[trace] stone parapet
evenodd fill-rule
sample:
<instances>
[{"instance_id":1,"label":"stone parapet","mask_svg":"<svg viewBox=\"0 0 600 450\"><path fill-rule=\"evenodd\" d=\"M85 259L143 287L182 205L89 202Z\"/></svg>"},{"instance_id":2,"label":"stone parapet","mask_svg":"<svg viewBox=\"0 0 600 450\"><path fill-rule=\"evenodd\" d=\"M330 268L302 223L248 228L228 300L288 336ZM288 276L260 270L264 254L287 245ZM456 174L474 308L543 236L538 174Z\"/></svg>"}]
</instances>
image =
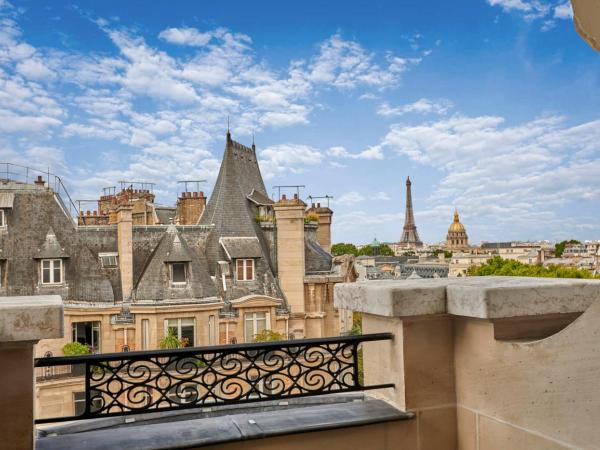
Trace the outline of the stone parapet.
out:
<instances>
[{"instance_id":1,"label":"stone parapet","mask_svg":"<svg viewBox=\"0 0 600 450\"><path fill-rule=\"evenodd\" d=\"M14 344L25 342L37 341L41 339L48 339L59 338L63 336L63 305L60 295L42 295L40 296L32 296L0 297L0 343L5 347Z\"/></svg>"},{"instance_id":2,"label":"stone parapet","mask_svg":"<svg viewBox=\"0 0 600 450\"><path fill-rule=\"evenodd\" d=\"M580 313L586 310L596 299L600 299L600 280L511 277L473 277L469 278L374 281L341 284L335 285L335 307L388 317L406 317L423 315L442 314L487 319L554 314Z\"/></svg>"},{"instance_id":3,"label":"stone parapet","mask_svg":"<svg viewBox=\"0 0 600 450\"><path fill-rule=\"evenodd\" d=\"M394 383L394 388L375 392L401 409L415 413L419 444L418 449L557 449L598 448L600 437L597 419L600 414L600 393L597 379L600 372L600 353L597 346L600 333L600 280L505 277L473 277L453 279L392 281L375 281L335 285L334 302L336 307L362 312L362 333L394 333L392 341L364 343L364 378L367 385Z\"/></svg>"},{"instance_id":4,"label":"stone parapet","mask_svg":"<svg viewBox=\"0 0 600 450\"><path fill-rule=\"evenodd\" d=\"M41 339L61 338L63 334L63 305L59 295L47 295L49 296L11 297L0 297L0 367L0 384L3 388L0 397L0 435L2 439L0 447L17 450L28 450L34 448L34 369L33 365L34 345Z\"/></svg>"}]
</instances>

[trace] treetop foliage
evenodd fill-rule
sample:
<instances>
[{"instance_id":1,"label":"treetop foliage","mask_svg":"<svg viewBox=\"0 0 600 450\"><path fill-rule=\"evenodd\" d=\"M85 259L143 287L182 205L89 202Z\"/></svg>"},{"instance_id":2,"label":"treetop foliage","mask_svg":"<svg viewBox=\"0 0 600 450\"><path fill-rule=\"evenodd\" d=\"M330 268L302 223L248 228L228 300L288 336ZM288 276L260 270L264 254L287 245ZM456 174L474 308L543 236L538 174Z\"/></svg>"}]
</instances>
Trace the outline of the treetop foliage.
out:
<instances>
[{"instance_id":1,"label":"treetop foliage","mask_svg":"<svg viewBox=\"0 0 600 450\"><path fill-rule=\"evenodd\" d=\"M371 246L367 245L363 247L359 250L354 244L350 243L337 243L332 245L331 252L333 256L338 256L346 254L350 254L356 256L360 256L364 255L369 256L373 256L373 250L374 250ZM394 252L390 246L386 244L381 244L379 247L379 256L393 256Z\"/></svg>"},{"instance_id":2,"label":"treetop foliage","mask_svg":"<svg viewBox=\"0 0 600 450\"><path fill-rule=\"evenodd\" d=\"M554 252L556 257L561 257L565 249L566 245L571 244L580 244L580 241L573 239L569 240L565 240L560 242L555 245L555 250Z\"/></svg>"},{"instance_id":3,"label":"treetop foliage","mask_svg":"<svg viewBox=\"0 0 600 450\"><path fill-rule=\"evenodd\" d=\"M552 265L545 267L541 264L531 265L513 260L507 260L503 259L499 256L495 256L479 267L475 266L471 266L468 271L469 276L488 276L492 275L501 276L547 277L550 278L583 278L587 279L594 278L600 278L599 276L586 269L581 269Z\"/></svg>"}]
</instances>

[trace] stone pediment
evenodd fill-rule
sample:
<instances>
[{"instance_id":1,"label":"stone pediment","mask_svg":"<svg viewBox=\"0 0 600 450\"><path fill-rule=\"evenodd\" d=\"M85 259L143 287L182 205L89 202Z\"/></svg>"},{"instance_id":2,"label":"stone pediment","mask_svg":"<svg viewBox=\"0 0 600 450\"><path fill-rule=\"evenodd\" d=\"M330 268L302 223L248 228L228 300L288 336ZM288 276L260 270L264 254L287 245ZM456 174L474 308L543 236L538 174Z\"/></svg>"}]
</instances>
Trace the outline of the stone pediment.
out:
<instances>
[{"instance_id":1,"label":"stone pediment","mask_svg":"<svg viewBox=\"0 0 600 450\"><path fill-rule=\"evenodd\" d=\"M275 307L279 306L283 304L283 300L268 296L262 295L248 295L231 301L231 306L235 308L244 307Z\"/></svg>"}]
</instances>

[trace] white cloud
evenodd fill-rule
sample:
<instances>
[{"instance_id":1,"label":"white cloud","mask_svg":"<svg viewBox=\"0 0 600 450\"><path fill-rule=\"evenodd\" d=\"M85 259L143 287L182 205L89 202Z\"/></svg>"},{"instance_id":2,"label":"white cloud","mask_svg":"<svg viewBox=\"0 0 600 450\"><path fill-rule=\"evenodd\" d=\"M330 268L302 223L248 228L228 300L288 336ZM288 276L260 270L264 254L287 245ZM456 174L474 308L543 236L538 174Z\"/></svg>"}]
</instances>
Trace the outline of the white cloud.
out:
<instances>
[{"instance_id":1,"label":"white cloud","mask_svg":"<svg viewBox=\"0 0 600 450\"><path fill-rule=\"evenodd\" d=\"M308 77L312 82L326 84L341 88L354 88L359 85L364 85L382 88L397 86L400 80L400 73L406 70L409 65L419 63L421 59L412 59L400 58L388 53L386 58L387 68L375 62L375 55L368 53L358 42L345 40L338 34L332 36L321 44L319 53L310 63Z\"/></svg>"},{"instance_id":2,"label":"white cloud","mask_svg":"<svg viewBox=\"0 0 600 450\"><path fill-rule=\"evenodd\" d=\"M572 8L571 3L567 1L568 2L558 5L554 8L554 17L558 19L562 19L569 20L573 18L573 12Z\"/></svg>"},{"instance_id":3,"label":"white cloud","mask_svg":"<svg viewBox=\"0 0 600 450\"><path fill-rule=\"evenodd\" d=\"M170 43L181 45L185 45L199 47L205 46L212 38L212 33L203 33L194 28L169 28L160 32L159 37L160 38Z\"/></svg>"},{"instance_id":4,"label":"white cloud","mask_svg":"<svg viewBox=\"0 0 600 450\"><path fill-rule=\"evenodd\" d=\"M323 156L320 151L311 146L298 144L290 144L289 143L270 146L259 152L259 162L261 166L261 170L265 179L270 179L276 176L284 174L287 172L294 173L302 173L305 167L317 165L322 162Z\"/></svg>"},{"instance_id":5,"label":"white cloud","mask_svg":"<svg viewBox=\"0 0 600 450\"><path fill-rule=\"evenodd\" d=\"M554 2L546 0L486 0L489 5L501 7L504 12L514 12L521 15L523 19L529 22L533 21L537 19L542 19L541 31L547 31L551 29L555 26L555 19L564 19L569 20L573 17L571 7L569 1L558 4Z\"/></svg>"},{"instance_id":6,"label":"white cloud","mask_svg":"<svg viewBox=\"0 0 600 450\"><path fill-rule=\"evenodd\" d=\"M429 113L442 115L447 113L449 109L453 106L450 101L446 100L433 101L425 98L422 98L413 103L402 105L395 107L390 106L387 102L380 104L377 110L377 114L385 117L400 116L409 113L417 113L424 114Z\"/></svg>"},{"instance_id":7,"label":"white cloud","mask_svg":"<svg viewBox=\"0 0 600 450\"><path fill-rule=\"evenodd\" d=\"M28 59L22 61L18 63L15 70L27 78L34 80L41 80L39 81L50 80L56 78L55 72L51 70L39 59Z\"/></svg>"},{"instance_id":8,"label":"white cloud","mask_svg":"<svg viewBox=\"0 0 600 450\"><path fill-rule=\"evenodd\" d=\"M445 175L430 197L436 204L453 204L482 220L502 221L501 225L514 226L518 223L528 227L542 227L556 233L559 225L556 209L571 202L600 200L600 180L594 174L600 170L600 120L568 127L562 117L545 117L506 127L504 118L492 116L467 117L455 116L451 118L414 126L394 125L380 143L381 147L442 171Z\"/></svg>"},{"instance_id":9,"label":"white cloud","mask_svg":"<svg viewBox=\"0 0 600 450\"><path fill-rule=\"evenodd\" d=\"M360 159L375 160L380 160L384 159L384 155L380 146L372 146L367 149L357 153L352 153L347 150L342 146L334 146L329 149L328 152L329 155L340 158Z\"/></svg>"},{"instance_id":10,"label":"white cloud","mask_svg":"<svg viewBox=\"0 0 600 450\"><path fill-rule=\"evenodd\" d=\"M351 191L343 194L336 199L335 198L335 202L342 205L352 205L366 200L366 198L361 194L355 191Z\"/></svg>"}]
</instances>

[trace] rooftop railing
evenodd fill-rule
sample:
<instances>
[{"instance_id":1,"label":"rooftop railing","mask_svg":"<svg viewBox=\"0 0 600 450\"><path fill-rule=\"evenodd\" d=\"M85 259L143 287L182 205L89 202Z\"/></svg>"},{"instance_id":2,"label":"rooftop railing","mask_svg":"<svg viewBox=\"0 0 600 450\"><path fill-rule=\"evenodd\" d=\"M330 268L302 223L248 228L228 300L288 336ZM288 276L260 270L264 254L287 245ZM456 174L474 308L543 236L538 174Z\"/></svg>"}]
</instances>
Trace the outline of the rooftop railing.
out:
<instances>
[{"instance_id":1,"label":"rooftop railing","mask_svg":"<svg viewBox=\"0 0 600 450\"><path fill-rule=\"evenodd\" d=\"M79 209L72 200L63 182L59 176L52 173L48 170L43 170L17 164L4 162L0 162L0 179L4 179L27 184L35 182L39 179L44 181L48 188L53 189L61 203L64 210L68 213L71 218L77 217L79 213Z\"/></svg>"},{"instance_id":2,"label":"rooftop railing","mask_svg":"<svg viewBox=\"0 0 600 450\"><path fill-rule=\"evenodd\" d=\"M64 417L44 417L37 419L35 423L44 423L194 408L328 394L394 387L394 384L362 385L361 378L359 347L362 342L388 340L394 336L390 333L232 345L90 355L71 357L48 357L35 359L35 367L80 366L80 372L69 369L68 374L82 373L85 397L80 406L80 413Z\"/></svg>"}]
</instances>

